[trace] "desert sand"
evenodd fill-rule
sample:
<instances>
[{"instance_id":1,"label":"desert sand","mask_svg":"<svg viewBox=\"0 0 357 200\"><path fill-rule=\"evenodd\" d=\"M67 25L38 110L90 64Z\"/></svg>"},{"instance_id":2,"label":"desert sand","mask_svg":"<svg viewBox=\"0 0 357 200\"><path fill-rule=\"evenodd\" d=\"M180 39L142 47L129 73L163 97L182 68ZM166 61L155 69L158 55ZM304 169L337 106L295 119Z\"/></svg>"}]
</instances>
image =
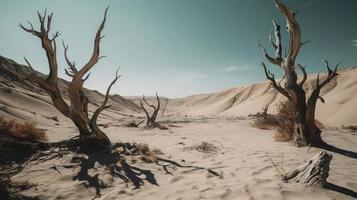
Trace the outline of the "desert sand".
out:
<instances>
[{"instance_id":1,"label":"desert sand","mask_svg":"<svg viewBox=\"0 0 357 200\"><path fill-rule=\"evenodd\" d=\"M88 172L93 177L92 181L75 179L82 166L66 166L74 158L71 154L46 160L33 160L23 164L24 169L12 178L13 181L27 181L34 186L20 193L26 196L42 199L132 199L306 199L356 199L357 183L356 171L357 167L357 132L343 127L357 124L357 113L355 112L357 84L357 68L350 68L339 72L340 76L322 91L326 104L318 103L317 118L324 126L322 138L337 149L330 151L333 155L327 189L307 189L297 183L285 183L281 181L272 160L281 168L287 171L294 169L307 161L322 149L311 147L298 148L287 142L274 141L274 130L262 130L252 127L253 119L247 115L260 112L266 104L271 104L268 112L274 113L276 104L283 99L271 88L268 82L228 89L217 93L198 95L177 99L170 99L167 110L163 116L159 115L158 121L167 126L167 130L136 128L125 127L130 122L140 122L145 116L135 102L117 95L112 96L109 103L113 105L111 109L104 111L99 120L101 127L108 135L113 143L122 141L148 144L151 149L159 149L164 153L160 157L169 159L184 165L192 165L206 168L200 169L169 167L170 175L160 166L147 163L137 159L129 160L128 164L144 170L150 170L154 176L154 182L143 180L143 184L137 187L130 183L125 183L122 178L108 176L100 163L94 163ZM0 56L0 116L11 119L36 123L38 127L46 131L50 142L56 142L76 136L78 132L71 122L60 114L51 104L49 97L37 87L21 80L21 75L27 68ZM103 100L103 95L95 91L86 90L91 101L90 108L92 110ZM315 75L310 75L307 86L311 87ZM197 147L203 143L208 144L209 148L203 150ZM207 169L214 170L219 176L212 175ZM67 82L63 81L61 88L65 91Z\"/></svg>"}]
</instances>

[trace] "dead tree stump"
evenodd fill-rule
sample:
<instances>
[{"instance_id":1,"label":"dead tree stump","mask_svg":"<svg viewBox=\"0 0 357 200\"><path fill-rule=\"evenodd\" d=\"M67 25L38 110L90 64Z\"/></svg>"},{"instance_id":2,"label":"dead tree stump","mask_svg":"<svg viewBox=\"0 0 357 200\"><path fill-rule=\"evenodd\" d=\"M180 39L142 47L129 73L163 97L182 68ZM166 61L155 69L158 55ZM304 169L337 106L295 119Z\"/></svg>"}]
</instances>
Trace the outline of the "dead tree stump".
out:
<instances>
[{"instance_id":1,"label":"dead tree stump","mask_svg":"<svg viewBox=\"0 0 357 200\"><path fill-rule=\"evenodd\" d=\"M309 160L308 162L294 170L286 174L283 179L287 182L295 182L299 183L304 184L305 187L324 187L326 183L326 182L329 175L330 166L329 168L330 162L333 156L325 151L322 151Z\"/></svg>"}]
</instances>

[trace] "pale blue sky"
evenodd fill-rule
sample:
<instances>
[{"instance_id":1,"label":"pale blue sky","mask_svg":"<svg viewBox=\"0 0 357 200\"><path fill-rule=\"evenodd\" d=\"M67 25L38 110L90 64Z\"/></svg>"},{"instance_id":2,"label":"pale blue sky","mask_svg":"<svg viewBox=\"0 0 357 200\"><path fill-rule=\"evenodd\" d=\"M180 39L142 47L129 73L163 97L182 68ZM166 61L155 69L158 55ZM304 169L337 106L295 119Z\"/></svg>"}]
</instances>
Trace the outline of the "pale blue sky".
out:
<instances>
[{"instance_id":1,"label":"pale blue sky","mask_svg":"<svg viewBox=\"0 0 357 200\"><path fill-rule=\"evenodd\" d=\"M19 22L26 24L27 19L38 27L36 10L43 12L45 8L54 12L52 30L62 32L58 44L63 39L70 45L69 55L79 66L88 60L92 52L94 35L103 16L104 9L109 6L108 20L104 32L105 37L101 46L101 54L107 56L93 68L91 77L84 86L103 92L113 77L116 67L120 65L123 76L113 88L112 92L124 95L153 95L157 89L160 95L178 97L194 94L211 92L230 87L257 82L265 81L264 74L259 64L263 59L257 46L258 37L269 50L268 34L272 29L271 19L276 19L284 28L285 22L271 0L115 0L92 1L86 0L0 0L0 55L11 58L20 63L24 63L23 57L26 56L36 69L43 72L48 71L44 53L38 39L18 28ZM297 62L306 64L309 72L326 71L321 61L324 57L334 64L340 61L344 67L357 66L357 0L285 0L284 2L294 8L310 3L297 17L302 29L303 39L312 41L303 47ZM64 69L63 48L59 45L58 56L60 67L60 76L65 78ZM273 72L279 71L276 67L270 66Z\"/></svg>"}]
</instances>

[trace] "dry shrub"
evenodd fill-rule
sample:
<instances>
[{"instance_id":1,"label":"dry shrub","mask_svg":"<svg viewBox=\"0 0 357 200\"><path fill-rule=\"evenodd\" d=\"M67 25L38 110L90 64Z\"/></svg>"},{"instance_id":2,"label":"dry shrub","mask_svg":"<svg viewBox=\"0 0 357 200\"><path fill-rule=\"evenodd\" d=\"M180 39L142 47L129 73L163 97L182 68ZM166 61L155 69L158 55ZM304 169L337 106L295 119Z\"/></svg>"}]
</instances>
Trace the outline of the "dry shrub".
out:
<instances>
[{"instance_id":1,"label":"dry shrub","mask_svg":"<svg viewBox=\"0 0 357 200\"><path fill-rule=\"evenodd\" d=\"M7 121L0 117L0 136L14 138L12 139L23 141L32 141L47 140L46 134L40 129L36 128L33 124L25 122L26 123L20 123L13 121L15 120Z\"/></svg>"},{"instance_id":2,"label":"dry shrub","mask_svg":"<svg viewBox=\"0 0 357 200\"><path fill-rule=\"evenodd\" d=\"M277 116L268 114L269 115L267 115L263 117L259 117L256 119L254 121L252 125L254 127L264 130L270 130L278 126L278 122L276 117Z\"/></svg>"},{"instance_id":3,"label":"dry shrub","mask_svg":"<svg viewBox=\"0 0 357 200\"><path fill-rule=\"evenodd\" d=\"M294 121L295 123L296 110L295 106L292 101L283 101L285 102L280 102L277 108L278 112L276 116L277 121L276 132L275 136L273 137L278 141L289 141L293 138L294 130Z\"/></svg>"},{"instance_id":4,"label":"dry shrub","mask_svg":"<svg viewBox=\"0 0 357 200\"><path fill-rule=\"evenodd\" d=\"M280 102L277 108L278 113L275 115L269 114L267 113L268 107L268 106L263 107L263 112L258 113L252 116L256 117L256 118L253 123L252 126L260 129L267 130L276 129L276 133L274 137L277 141L288 141L292 139L294 130L294 124L295 110L296 110L294 105L293 102L289 101L283 101L285 102Z\"/></svg>"},{"instance_id":5,"label":"dry shrub","mask_svg":"<svg viewBox=\"0 0 357 200\"><path fill-rule=\"evenodd\" d=\"M207 142L203 141L205 142L203 142L199 144L194 145L190 147L186 147L183 149L188 150L195 150L202 153L213 154L214 154L219 152L219 148L214 145L214 144Z\"/></svg>"}]
</instances>

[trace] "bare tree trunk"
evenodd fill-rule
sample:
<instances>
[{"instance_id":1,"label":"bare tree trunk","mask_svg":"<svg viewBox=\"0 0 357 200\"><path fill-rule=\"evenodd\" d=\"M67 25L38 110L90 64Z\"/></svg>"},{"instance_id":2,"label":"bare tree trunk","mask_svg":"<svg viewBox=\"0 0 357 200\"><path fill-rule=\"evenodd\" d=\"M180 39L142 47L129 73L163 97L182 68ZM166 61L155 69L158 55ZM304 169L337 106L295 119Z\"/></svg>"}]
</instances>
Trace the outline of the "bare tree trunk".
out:
<instances>
[{"instance_id":1,"label":"bare tree trunk","mask_svg":"<svg viewBox=\"0 0 357 200\"><path fill-rule=\"evenodd\" d=\"M303 86L307 78L307 74L304 67L301 65L295 66L295 61L301 47L301 46L308 42L301 42L301 34L300 27L295 18L297 12L293 12L283 4L276 0L276 6L281 11L285 18L287 23L287 29L289 37L288 51L283 59L282 54L282 49L280 27L274 20L273 22L275 33L275 43L270 35L270 41L275 50L275 57L271 57L267 52L267 51L259 42L259 46L262 50L262 53L270 63L278 66L284 71L285 83L284 87L277 83L274 76L267 68L263 61L262 64L267 79L271 81L272 86L291 101L295 107L294 126L293 143L298 146L315 145L319 145L322 143L321 134L321 130L315 125L315 111L317 100L320 99L323 103L324 101L320 95L320 89L338 75L336 72L339 64L337 64L334 70L330 69L328 62L324 60L327 66L328 74L326 79L320 84L319 74L316 80L316 86L308 100L306 98L306 93ZM299 83L297 78L296 67L299 67L303 74L303 79Z\"/></svg>"},{"instance_id":2,"label":"bare tree trunk","mask_svg":"<svg viewBox=\"0 0 357 200\"><path fill-rule=\"evenodd\" d=\"M99 54L100 46L100 42L103 37L100 33L103 31L106 19L108 8L104 12L104 18L97 31L95 36L93 52L88 62L81 68L77 69L74 62L71 63L67 55L68 47L63 42L64 50L64 57L69 69L65 69L65 71L68 76L72 78L68 88L70 102L70 106L66 103L60 93L58 86L58 69L56 49L57 48L56 39L60 34L56 32L51 39L49 35L53 13L47 16L46 11L43 16L38 12L38 16L40 23L40 30L38 31L34 29L33 25L29 22L30 28L26 28L20 24L20 26L23 30L32 34L39 38L46 53L50 72L46 79L37 76L34 71L31 65L25 57L25 61L32 70L32 74L27 78L36 83L45 90L47 94L51 97L54 106L65 116L71 119L79 131L81 138L93 138L109 146L110 141L106 134L98 128L97 121L100 113L105 109L110 108L106 104L108 100L111 87L117 80L120 77L117 70L115 79L112 81L107 90L104 102L93 114L90 119L88 115L88 105L89 101L83 90L83 84L89 77L91 68L102 58Z\"/></svg>"}]
</instances>

